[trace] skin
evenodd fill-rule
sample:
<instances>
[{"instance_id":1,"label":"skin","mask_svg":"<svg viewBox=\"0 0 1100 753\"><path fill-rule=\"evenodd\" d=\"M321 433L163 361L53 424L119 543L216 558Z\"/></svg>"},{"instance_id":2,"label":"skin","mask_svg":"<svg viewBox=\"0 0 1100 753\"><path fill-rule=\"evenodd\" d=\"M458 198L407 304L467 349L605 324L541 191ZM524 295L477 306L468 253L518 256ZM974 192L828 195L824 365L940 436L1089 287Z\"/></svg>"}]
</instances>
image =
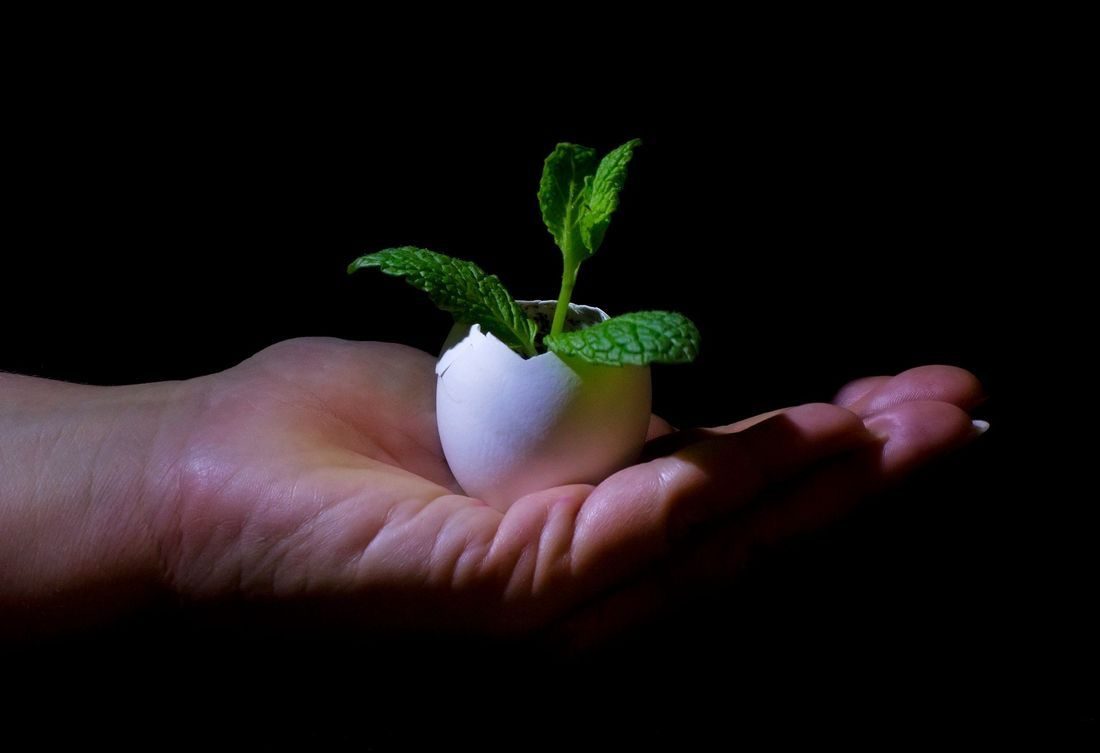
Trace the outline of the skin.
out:
<instances>
[{"instance_id":1,"label":"skin","mask_svg":"<svg viewBox=\"0 0 1100 753\"><path fill-rule=\"evenodd\" d=\"M369 627L513 634L549 629L576 644L596 640L655 611L677 590L733 576L754 551L842 516L858 500L976 436L968 411L982 399L974 376L952 366L931 366L851 383L829 404L805 404L724 426L680 432L654 416L644 459L597 485L564 485L525 496L504 514L461 493L442 455L435 426L433 356L400 344L300 338L275 345L228 371L187 381L122 387L92 387L0 374L0 599L3 630L25 633L78 626L141 608L165 594L183 603L309 604L310 611Z\"/></svg>"}]
</instances>

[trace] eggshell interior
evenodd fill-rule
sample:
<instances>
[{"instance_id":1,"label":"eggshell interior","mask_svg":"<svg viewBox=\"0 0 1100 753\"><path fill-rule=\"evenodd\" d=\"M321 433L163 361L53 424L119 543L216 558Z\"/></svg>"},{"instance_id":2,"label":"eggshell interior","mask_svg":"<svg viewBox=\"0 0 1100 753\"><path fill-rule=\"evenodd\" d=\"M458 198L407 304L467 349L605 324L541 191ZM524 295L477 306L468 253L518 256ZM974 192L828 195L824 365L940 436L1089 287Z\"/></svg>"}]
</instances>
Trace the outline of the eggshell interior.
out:
<instances>
[{"instance_id":1,"label":"eggshell interior","mask_svg":"<svg viewBox=\"0 0 1100 753\"><path fill-rule=\"evenodd\" d=\"M478 325L455 325L437 364L437 420L442 447L452 471L465 492L503 510L525 494L563 484L596 483L637 459L645 440L651 409L651 384L649 367L596 365L549 352L525 359ZM572 305L566 330L607 319L607 314L593 307ZM518 302L537 317L552 315L554 300Z\"/></svg>"}]
</instances>

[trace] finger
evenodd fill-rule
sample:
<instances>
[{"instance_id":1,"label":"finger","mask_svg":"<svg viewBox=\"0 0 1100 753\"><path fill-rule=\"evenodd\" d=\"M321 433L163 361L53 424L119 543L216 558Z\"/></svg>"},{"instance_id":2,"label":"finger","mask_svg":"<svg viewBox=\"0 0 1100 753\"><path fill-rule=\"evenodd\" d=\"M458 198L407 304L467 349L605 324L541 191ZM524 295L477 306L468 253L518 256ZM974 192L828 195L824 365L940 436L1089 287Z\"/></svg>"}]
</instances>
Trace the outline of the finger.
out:
<instances>
[{"instance_id":1,"label":"finger","mask_svg":"<svg viewBox=\"0 0 1100 753\"><path fill-rule=\"evenodd\" d=\"M773 500L755 515L747 509L716 529L684 545L670 563L623 589L615 591L582 610L564 625L561 638L570 650L587 649L600 644L633 625L648 620L708 587L722 587L737 576L765 542L773 543L798 530L812 529L815 524L822 524L864 495L874 475L873 468L878 449L871 447L842 456L821 466L780 501Z\"/></svg>"},{"instance_id":2,"label":"finger","mask_svg":"<svg viewBox=\"0 0 1100 753\"><path fill-rule=\"evenodd\" d=\"M669 545L693 527L739 508L766 488L794 476L826 458L876 440L851 412L824 403L796 407L740 432L710 437L667 456L622 470L599 485L578 509L570 560L574 572L590 576L594 584L611 583L644 563L668 552Z\"/></svg>"},{"instance_id":3,"label":"finger","mask_svg":"<svg viewBox=\"0 0 1100 753\"><path fill-rule=\"evenodd\" d=\"M646 560L663 553L679 531L747 501L762 488L829 455L876 439L853 413L827 404L812 404L761 421L739 433L715 433L672 454L622 470L596 487L584 484L560 486L523 496L507 510L484 553L483 570L506 581L505 593L514 604L531 595L539 597L523 605L521 619L537 622L538 615L587 597ZM675 432L661 439L684 433Z\"/></svg>"},{"instance_id":4,"label":"finger","mask_svg":"<svg viewBox=\"0 0 1100 753\"><path fill-rule=\"evenodd\" d=\"M589 607L569 621L563 630L566 643L575 648L588 647L664 609L677 597L710 582L725 581L736 575L759 548L769 547L788 538L824 526L846 515L863 497L901 479L920 466L978 436L965 412L947 403L916 402L891 409L873 419L874 431L885 439L881 445L869 445L825 463L784 494L733 519L682 551L671 565Z\"/></svg>"},{"instance_id":5,"label":"finger","mask_svg":"<svg viewBox=\"0 0 1100 753\"><path fill-rule=\"evenodd\" d=\"M938 365L913 368L875 385L864 394L846 407L861 416L865 417L903 403L917 401L935 401L948 403L968 411L983 401L983 391L980 383L974 375L958 367Z\"/></svg>"},{"instance_id":6,"label":"finger","mask_svg":"<svg viewBox=\"0 0 1100 753\"><path fill-rule=\"evenodd\" d=\"M878 413L864 422L867 428L875 434L886 438L881 469L884 482L891 484L938 455L956 448L980 434L966 412L954 404L938 401L916 401L902 404Z\"/></svg>"},{"instance_id":7,"label":"finger","mask_svg":"<svg viewBox=\"0 0 1100 753\"><path fill-rule=\"evenodd\" d=\"M842 407L849 408L873 389L889 381L893 377L887 376L874 376L858 379L848 383L839 390L832 402Z\"/></svg>"},{"instance_id":8,"label":"finger","mask_svg":"<svg viewBox=\"0 0 1100 753\"><path fill-rule=\"evenodd\" d=\"M971 373L954 366L920 366L893 376L874 376L857 379L842 387L834 398L833 403L864 416L907 401L928 400L947 402L968 410L981 403L984 398L980 383ZM789 409L781 408L722 426L693 428L667 433L656 433L651 429L642 457L647 460L672 453L691 444L726 433L741 431Z\"/></svg>"},{"instance_id":9,"label":"finger","mask_svg":"<svg viewBox=\"0 0 1100 753\"><path fill-rule=\"evenodd\" d=\"M951 403L932 401L918 401L901 404L877 414L865 423L871 431L886 440L873 455L853 457L810 479L790 498L762 509L752 524L756 543L770 544L833 521L849 511L861 497L895 483L940 455L958 448L978 436L968 414Z\"/></svg>"}]
</instances>

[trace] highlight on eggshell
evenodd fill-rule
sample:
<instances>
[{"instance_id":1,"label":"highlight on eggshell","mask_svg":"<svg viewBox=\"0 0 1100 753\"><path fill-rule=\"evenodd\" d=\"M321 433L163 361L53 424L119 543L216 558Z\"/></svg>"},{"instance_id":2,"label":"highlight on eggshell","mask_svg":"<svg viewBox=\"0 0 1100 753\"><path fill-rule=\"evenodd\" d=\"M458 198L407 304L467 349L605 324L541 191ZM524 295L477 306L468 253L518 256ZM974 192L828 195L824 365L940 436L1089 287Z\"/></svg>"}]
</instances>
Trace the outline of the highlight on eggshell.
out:
<instances>
[{"instance_id":1,"label":"highlight on eggshell","mask_svg":"<svg viewBox=\"0 0 1100 753\"><path fill-rule=\"evenodd\" d=\"M568 483L598 483L611 474L637 460L644 443L651 413L651 383L649 366L606 366L548 352L525 359L478 325L455 324L437 364L437 421L442 448L453 474L465 492L503 511L525 494ZM565 330L608 319L607 314L596 308L571 304ZM517 302L534 319L552 316L556 301Z\"/></svg>"}]
</instances>

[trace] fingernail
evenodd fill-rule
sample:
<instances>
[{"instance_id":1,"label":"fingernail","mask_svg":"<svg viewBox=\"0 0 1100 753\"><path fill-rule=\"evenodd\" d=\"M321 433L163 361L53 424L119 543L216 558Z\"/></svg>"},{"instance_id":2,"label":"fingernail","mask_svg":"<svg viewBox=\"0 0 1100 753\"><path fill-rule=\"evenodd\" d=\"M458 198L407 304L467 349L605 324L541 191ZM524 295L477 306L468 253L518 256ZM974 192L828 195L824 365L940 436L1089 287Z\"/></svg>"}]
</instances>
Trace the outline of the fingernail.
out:
<instances>
[{"instance_id":1,"label":"fingernail","mask_svg":"<svg viewBox=\"0 0 1100 753\"><path fill-rule=\"evenodd\" d=\"M985 433L989 429L990 425L988 421L982 420L973 420L972 425L977 435L979 436Z\"/></svg>"}]
</instances>

